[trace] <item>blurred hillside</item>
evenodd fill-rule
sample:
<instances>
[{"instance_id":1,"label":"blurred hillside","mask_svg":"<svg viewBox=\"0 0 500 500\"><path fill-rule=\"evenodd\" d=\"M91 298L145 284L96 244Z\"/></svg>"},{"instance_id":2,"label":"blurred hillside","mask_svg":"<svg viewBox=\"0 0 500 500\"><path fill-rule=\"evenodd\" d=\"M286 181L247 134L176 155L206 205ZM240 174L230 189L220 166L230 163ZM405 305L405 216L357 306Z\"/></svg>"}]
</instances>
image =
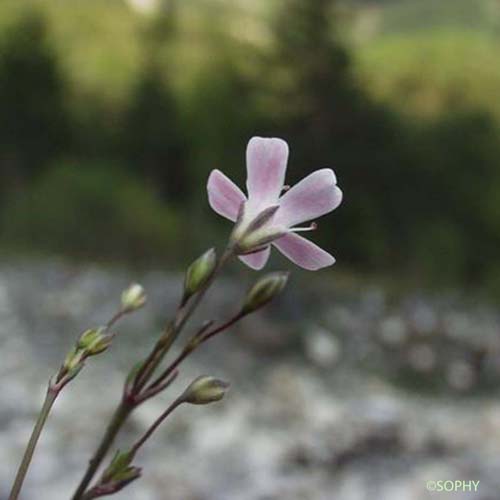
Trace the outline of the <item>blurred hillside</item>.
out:
<instances>
[{"instance_id":1,"label":"blurred hillside","mask_svg":"<svg viewBox=\"0 0 500 500\"><path fill-rule=\"evenodd\" d=\"M500 64L496 56L500 43L500 2L496 0L316 0L276 0L269 2L108 0L71 3L57 1L3 0L0 7L0 235L4 252L63 254L85 259L178 262L223 238L229 227L208 211L204 183L211 168L220 168L244 184L244 148L251 135L276 135L286 138L291 146L289 181L294 182L317 167L332 166L346 195L344 205L324 222L316 238L335 253L342 269L360 272L403 274L405 283L480 286L496 292L500 286L500 267L495 256L500 243L499 170Z\"/></svg>"},{"instance_id":2,"label":"blurred hillside","mask_svg":"<svg viewBox=\"0 0 500 500\"><path fill-rule=\"evenodd\" d=\"M450 105L461 108L480 107L493 113L497 119L500 114L500 102L497 91L500 80L500 68L496 56L500 46L500 2L496 0L442 0L438 2L427 0L416 2L409 0L353 1L357 9L354 23L350 33L357 46L356 56L367 87L374 96L397 106L401 112L420 117L433 117L446 112Z\"/></svg>"}]
</instances>

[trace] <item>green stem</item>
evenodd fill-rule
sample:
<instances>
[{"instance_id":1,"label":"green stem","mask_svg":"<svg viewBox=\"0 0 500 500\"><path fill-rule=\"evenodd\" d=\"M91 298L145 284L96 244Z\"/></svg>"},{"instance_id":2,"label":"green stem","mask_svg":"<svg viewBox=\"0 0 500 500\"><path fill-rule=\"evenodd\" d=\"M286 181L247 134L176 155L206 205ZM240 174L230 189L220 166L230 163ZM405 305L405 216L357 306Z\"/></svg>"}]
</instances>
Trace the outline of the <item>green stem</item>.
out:
<instances>
[{"instance_id":1,"label":"green stem","mask_svg":"<svg viewBox=\"0 0 500 500\"><path fill-rule=\"evenodd\" d=\"M156 387L168 378L189 355L193 352L201 345L214 336L229 328L246 315L240 312L223 324L213 329L196 336L195 337L199 336L199 341L193 344L188 344L179 354L174 360L149 387L149 389Z\"/></svg>"},{"instance_id":2,"label":"green stem","mask_svg":"<svg viewBox=\"0 0 500 500\"><path fill-rule=\"evenodd\" d=\"M36 422L19 468L11 491L9 496L9 500L17 500L32 459L34 452L44 426L46 422L51 409L57 397L59 392L54 390L49 387L45 400Z\"/></svg>"},{"instance_id":3,"label":"green stem","mask_svg":"<svg viewBox=\"0 0 500 500\"><path fill-rule=\"evenodd\" d=\"M81 499L84 494L87 487L112 444L119 431L129 415L132 409L133 408L122 401L116 410L111 420L99 446L90 462L85 474L73 497L73 500Z\"/></svg>"},{"instance_id":4,"label":"green stem","mask_svg":"<svg viewBox=\"0 0 500 500\"><path fill-rule=\"evenodd\" d=\"M199 343L193 347L184 349L163 373L151 384L150 388L155 388L169 377L183 361L203 343L223 331L229 328L239 321L239 320L246 315L240 312L223 324L207 332L201 334ZM133 445L132 450L133 454L135 455L139 449L151 436L166 418L183 402L182 399L177 399L166 410L153 424L141 438Z\"/></svg>"},{"instance_id":5,"label":"green stem","mask_svg":"<svg viewBox=\"0 0 500 500\"><path fill-rule=\"evenodd\" d=\"M192 300L183 305L177 310L175 318L173 322L168 324L164 334L148 357L143 367L137 376L134 389L140 391L149 380L178 336L181 332L186 323L195 311L203 299L206 293L222 268L234 254L234 249L229 245L224 252L218 262L210 278L203 287Z\"/></svg>"},{"instance_id":6,"label":"green stem","mask_svg":"<svg viewBox=\"0 0 500 500\"><path fill-rule=\"evenodd\" d=\"M204 297L207 291L226 262L233 256L234 252L232 247L228 246L219 260L211 277L204 286L192 300L178 309L173 323L169 324L164 335L169 335L165 343L161 338L148 357L146 362L136 378L137 382L133 388L134 393L132 396L140 394L140 392L153 375L168 350L180 333L188 320L193 314ZM93 478L102 461L111 447L117 434L132 410L134 406L126 406L127 396L125 396L116 411L115 415L106 432L96 453L90 462L86 472L71 500L83 500L86 490ZM116 416L121 414L125 405L127 412L122 418L116 419Z\"/></svg>"},{"instance_id":7,"label":"green stem","mask_svg":"<svg viewBox=\"0 0 500 500\"><path fill-rule=\"evenodd\" d=\"M132 446L131 451L134 457L137 452L151 436L155 431L162 423L183 401L181 400L175 400L155 421L152 425L134 445Z\"/></svg>"}]
</instances>

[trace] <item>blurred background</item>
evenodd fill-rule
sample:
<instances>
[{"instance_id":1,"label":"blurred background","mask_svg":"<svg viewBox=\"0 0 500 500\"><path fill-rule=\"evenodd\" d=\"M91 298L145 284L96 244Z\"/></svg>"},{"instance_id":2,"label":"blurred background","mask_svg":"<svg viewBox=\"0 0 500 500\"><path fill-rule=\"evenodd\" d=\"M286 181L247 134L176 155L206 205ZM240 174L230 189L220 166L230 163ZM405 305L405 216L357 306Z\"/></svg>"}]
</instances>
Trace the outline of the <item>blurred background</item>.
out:
<instances>
[{"instance_id":1,"label":"blurred background","mask_svg":"<svg viewBox=\"0 0 500 500\"><path fill-rule=\"evenodd\" d=\"M478 492L448 492L449 498L497 499L500 486L500 406L497 387L500 381L500 261L497 257L500 239L500 0L88 0L84 2L3 0L0 5L0 448L0 498L4 498L43 395L43 384L80 330L107 321L123 288L132 280L144 282L151 298L151 306L123 327L123 342L85 373L61 400L42 442L26 488L25 499L66 499L74 486L112 407L96 407L92 387L101 387L101 400L113 402L131 362L144 353L178 299L182 269L209 246L222 246L230 227L208 208L205 183L210 171L217 167L244 186L244 150L251 135L284 137L292 148L287 181L293 183L317 168L333 167L346 197L341 207L322 221L313 239L336 255L337 265L318 274L294 270L291 287L277 305L249 320L187 364L184 383L203 370L233 380L231 397L215 409L181 410L142 458L146 477L123 493L122 498L180 500L427 499L426 480L481 480ZM204 315L226 316L255 273L236 264L213 293ZM123 439L138 433L163 407L161 401L136 414ZM268 268L293 268L285 259L275 255Z\"/></svg>"}]
</instances>

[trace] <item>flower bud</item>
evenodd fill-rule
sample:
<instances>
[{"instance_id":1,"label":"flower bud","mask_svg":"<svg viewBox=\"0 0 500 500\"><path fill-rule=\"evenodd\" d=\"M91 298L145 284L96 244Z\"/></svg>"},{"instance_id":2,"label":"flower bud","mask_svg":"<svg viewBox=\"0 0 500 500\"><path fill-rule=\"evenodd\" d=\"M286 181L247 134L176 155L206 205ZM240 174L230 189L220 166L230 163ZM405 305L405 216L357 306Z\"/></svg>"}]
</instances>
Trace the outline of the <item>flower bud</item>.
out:
<instances>
[{"instance_id":1,"label":"flower bud","mask_svg":"<svg viewBox=\"0 0 500 500\"><path fill-rule=\"evenodd\" d=\"M126 486L131 482L141 477L142 469L138 467L132 466L121 472L115 476L114 480L117 484L115 490L115 491L119 491Z\"/></svg>"},{"instance_id":2,"label":"flower bud","mask_svg":"<svg viewBox=\"0 0 500 500\"><path fill-rule=\"evenodd\" d=\"M84 332L80 337L77 344L77 349L83 351L83 356L92 356L100 353L106 350L111 344L113 336L105 334L103 328L99 328L97 329L90 329Z\"/></svg>"},{"instance_id":3,"label":"flower bud","mask_svg":"<svg viewBox=\"0 0 500 500\"><path fill-rule=\"evenodd\" d=\"M108 349L112 342L112 335L101 335L98 339L86 349L86 354L89 356L93 356L101 353Z\"/></svg>"},{"instance_id":4,"label":"flower bud","mask_svg":"<svg viewBox=\"0 0 500 500\"><path fill-rule=\"evenodd\" d=\"M127 289L123 291L121 298L122 311L127 313L132 312L139 309L145 305L147 297L144 288L139 284L133 282Z\"/></svg>"},{"instance_id":5,"label":"flower bud","mask_svg":"<svg viewBox=\"0 0 500 500\"><path fill-rule=\"evenodd\" d=\"M181 396L180 401L192 404L201 405L207 404L221 400L224 396L228 389L230 384L210 376L200 376L192 382Z\"/></svg>"},{"instance_id":6,"label":"flower bud","mask_svg":"<svg viewBox=\"0 0 500 500\"><path fill-rule=\"evenodd\" d=\"M62 388L63 387L70 381L75 378L82 369L84 365L84 361L80 359L80 361L72 366L68 369L67 370L62 380L59 381L59 384L62 384Z\"/></svg>"},{"instance_id":7,"label":"flower bud","mask_svg":"<svg viewBox=\"0 0 500 500\"><path fill-rule=\"evenodd\" d=\"M280 293L286 285L288 279L289 273L285 272L274 272L266 275L259 279L250 289L247 293L242 310L242 314L248 314L264 306Z\"/></svg>"},{"instance_id":8,"label":"flower bud","mask_svg":"<svg viewBox=\"0 0 500 500\"><path fill-rule=\"evenodd\" d=\"M110 495L120 491L129 484L140 477L142 472L140 468L131 465L134 455L134 450L123 452L117 451L109 466L105 470L98 483L88 491L85 498L97 498Z\"/></svg>"},{"instance_id":9,"label":"flower bud","mask_svg":"<svg viewBox=\"0 0 500 500\"><path fill-rule=\"evenodd\" d=\"M134 457L134 453L132 451L128 451L122 452L119 449L115 454L110 464L104 471L101 480L101 482L105 483L117 478L118 475L122 474L128 470L131 463Z\"/></svg>"},{"instance_id":10,"label":"flower bud","mask_svg":"<svg viewBox=\"0 0 500 500\"><path fill-rule=\"evenodd\" d=\"M191 264L186 271L184 287L183 303L185 303L190 297L196 293L205 285L212 275L216 265L216 252L212 247Z\"/></svg>"},{"instance_id":11,"label":"flower bud","mask_svg":"<svg viewBox=\"0 0 500 500\"><path fill-rule=\"evenodd\" d=\"M67 355L64 361L63 366L65 370L69 372L74 370L79 367L79 365L83 362L84 358L84 352L77 348L73 348Z\"/></svg>"},{"instance_id":12,"label":"flower bud","mask_svg":"<svg viewBox=\"0 0 500 500\"><path fill-rule=\"evenodd\" d=\"M81 334L78 340L77 345L77 349L86 349L90 347L94 343L98 340L101 334L99 329L88 329Z\"/></svg>"}]
</instances>

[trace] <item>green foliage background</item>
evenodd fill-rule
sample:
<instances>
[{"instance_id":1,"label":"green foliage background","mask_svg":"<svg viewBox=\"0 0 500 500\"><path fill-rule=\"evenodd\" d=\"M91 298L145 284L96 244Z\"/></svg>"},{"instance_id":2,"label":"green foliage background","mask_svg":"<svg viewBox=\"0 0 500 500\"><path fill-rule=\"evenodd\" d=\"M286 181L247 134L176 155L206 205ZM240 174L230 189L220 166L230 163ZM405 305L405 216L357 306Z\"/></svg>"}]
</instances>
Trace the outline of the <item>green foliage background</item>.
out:
<instances>
[{"instance_id":1,"label":"green foliage background","mask_svg":"<svg viewBox=\"0 0 500 500\"><path fill-rule=\"evenodd\" d=\"M315 240L332 250L344 270L402 276L405 283L499 287L500 269L496 256L500 241L500 137L499 130L500 108L500 3L496 0L316 0L279 0L256 2L160 1L155 13L139 13L123 0L74 2L4 0L0 5L0 233L4 252L62 254L85 259L127 259L176 265L188 253L197 254L207 246L221 241L227 226L208 210L204 185L211 168L219 168L244 184L244 146L251 135L276 135L286 138L291 146L289 179L292 183L316 168L333 166L345 193L345 204L323 222Z\"/></svg>"}]
</instances>

